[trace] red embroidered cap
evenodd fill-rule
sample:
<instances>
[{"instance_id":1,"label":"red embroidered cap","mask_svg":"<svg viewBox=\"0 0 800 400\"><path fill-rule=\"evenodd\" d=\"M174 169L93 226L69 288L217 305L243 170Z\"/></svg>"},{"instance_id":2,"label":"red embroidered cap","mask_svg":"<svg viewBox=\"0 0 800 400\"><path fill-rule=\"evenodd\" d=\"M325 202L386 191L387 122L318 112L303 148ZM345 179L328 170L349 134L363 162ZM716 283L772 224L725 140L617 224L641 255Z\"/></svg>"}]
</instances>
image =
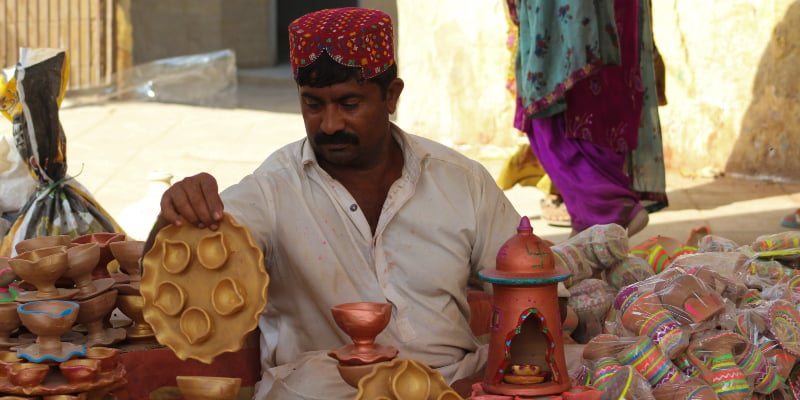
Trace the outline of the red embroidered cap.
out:
<instances>
[{"instance_id":1,"label":"red embroidered cap","mask_svg":"<svg viewBox=\"0 0 800 400\"><path fill-rule=\"evenodd\" d=\"M354 7L327 9L309 13L294 20L289 26L290 59L295 79L299 68L311 64L324 50L334 60L342 65L361 68L362 76L368 79L380 74L388 69L394 62L393 35L393 24L388 14L376 10Z\"/></svg>"}]
</instances>

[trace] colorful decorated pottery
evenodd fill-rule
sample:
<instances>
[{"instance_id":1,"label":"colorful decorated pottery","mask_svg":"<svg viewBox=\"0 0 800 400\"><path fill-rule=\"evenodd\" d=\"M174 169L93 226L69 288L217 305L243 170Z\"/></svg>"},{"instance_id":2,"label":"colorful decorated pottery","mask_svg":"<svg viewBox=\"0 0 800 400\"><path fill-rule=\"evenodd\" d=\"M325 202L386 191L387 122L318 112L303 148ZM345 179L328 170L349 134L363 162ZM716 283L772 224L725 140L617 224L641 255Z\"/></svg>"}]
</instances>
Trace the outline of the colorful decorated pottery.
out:
<instances>
[{"instance_id":1,"label":"colorful decorated pottery","mask_svg":"<svg viewBox=\"0 0 800 400\"><path fill-rule=\"evenodd\" d=\"M20 357L35 362L42 362L48 360L61 362L76 356L85 354L85 347L61 342L61 335L70 330L77 318L79 306L76 302L56 300L49 300L24 303L18 306L17 310L22 324L29 330L37 336L37 342L17 350Z\"/></svg>"},{"instance_id":2,"label":"colorful decorated pottery","mask_svg":"<svg viewBox=\"0 0 800 400\"><path fill-rule=\"evenodd\" d=\"M645 335L641 335L620 351L616 358L625 365L629 365L636 369L650 384L653 388L664 384L682 379L683 377L680 371L677 367L661 350L651 338Z\"/></svg>"},{"instance_id":3,"label":"colorful decorated pottery","mask_svg":"<svg viewBox=\"0 0 800 400\"><path fill-rule=\"evenodd\" d=\"M740 335L733 332L727 331L723 332L710 332L700 337L693 339L686 351L689 357L701 373L701 377L713 388L721 400L741 400L750 399L752 395L752 389L740 367L736 363L733 356L735 347L746 344L746 339Z\"/></svg>"},{"instance_id":4,"label":"colorful decorated pottery","mask_svg":"<svg viewBox=\"0 0 800 400\"><path fill-rule=\"evenodd\" d=\"M246 228L238 223L228 214L224 214L217 230L201 229L189 225L180 227L169 225L157 233L152 247L142 259L142 274L139 289L144 302L142 313L145 321L152 326L158 342L172 349L180 359L192 358L204 362L210 362L220 353L241 349L248 333L257 327L258 319L266 306L269 277L266 272L263 255Z\"/></svg>"},{"instance_id":5,"label":"colorful decorated pottery","mask_svg":"<svg viewBox=\"0 0 800 400\"><path fill-rule=\"evenodd\" d=\"M236 398L241 385L241 378L223 377L195 376L176 376L177 385L184 399L189 400L232 400Z\"/></svg>"},{"instance_id":6,"label":"colorful decorated pottery","mask_svg":"<svg viewBox=\"0 0 800 400\"><path fill-rule=\"evenodd\" d=\"M561 393L571 386L565 358L561 325L561 312L558 300L558 283L570 277L570 272L555 265L554 256L549 245L534 234L528 218L523 216L517 229L517 233L505 242L498 252L495 269L483 269L478 276L493 285L493 313L486 371L483 382L483 388L487 393L520 396L539 396Z\"/></svg>"}]
</instances>

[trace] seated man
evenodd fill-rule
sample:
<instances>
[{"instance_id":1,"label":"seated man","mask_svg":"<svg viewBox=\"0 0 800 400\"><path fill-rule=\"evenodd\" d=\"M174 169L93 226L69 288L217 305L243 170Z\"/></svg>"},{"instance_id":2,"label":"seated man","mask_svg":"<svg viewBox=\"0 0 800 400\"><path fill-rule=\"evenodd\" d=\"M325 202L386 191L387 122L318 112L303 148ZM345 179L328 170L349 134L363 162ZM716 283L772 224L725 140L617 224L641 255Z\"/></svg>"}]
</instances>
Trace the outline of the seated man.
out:
<instances>
[{"instance_id":1,"label":"seated man","mask_svg":"<svg viewBox=\"0 0 800 400\"><path fill-rule=\"evenodd\" d=\"M390 121L405 83L397 77L391 19L383 12L359 8L323 10L297 18L289 27L292 69L298 88L307 137L279 149L251 174L219 194L215 178L204 172L175 183L162 195L161 212L148 241L152 243L156 231L169 224L216 228L224 210L248 228L263 252L270 279L268 305L260 318L262 378L256 389L256 399L353 399L357 391L342 380L328 351L352 342L336 325L329 310L336 304L352 302L391 302L392 320L375 342L400 349L398 357L416 359L438 370L448 382L480 380L487 352L470 330L466 288L481 268L493 268L499 247L515 233L521 218L485 168L477 162L431 140L406 133Z\"/></svg>"}]
</instances>

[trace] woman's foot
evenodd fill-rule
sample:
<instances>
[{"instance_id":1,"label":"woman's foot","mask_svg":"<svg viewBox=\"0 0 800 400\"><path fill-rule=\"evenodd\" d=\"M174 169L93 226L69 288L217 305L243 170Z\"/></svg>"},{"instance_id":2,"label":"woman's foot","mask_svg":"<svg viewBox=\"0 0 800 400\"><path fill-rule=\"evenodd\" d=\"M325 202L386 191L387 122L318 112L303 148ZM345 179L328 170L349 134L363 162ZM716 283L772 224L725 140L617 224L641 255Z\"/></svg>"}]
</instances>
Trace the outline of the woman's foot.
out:
<instances>
[{"instance_id":1,"label":"woman's foot","mask_svg":"<svg viewBox=\"0 0 800 400\"><path fill-rule=\"evenodd\" d=\"M550 194L540 201L541 211L541 218L547 223L552 226L561 227L571 227L571 219L564 202L561 196L556 194L557 195Z\"/></svg>"},{"instance_id":2,"label":"woman's foot","mask_svg":"<svg viewBox=\"0 0 800 400\"><path fill-rule=\"evenodd\" d=\"M781 221L781 226L794 229L800 229L800 208L793 213L785 216Z\"/></svg>"},{"instance_id":3,"label":"woman's foot","mask_svg":"<svg viewBox=\"0 0 800 400\"><path fill-rule=\"evenodd\" d=\"M649 223L649 214L643 207L633 218L629 223L627 227L628 237L632 236L644 229Z\"/></svg>"}]
</instances>

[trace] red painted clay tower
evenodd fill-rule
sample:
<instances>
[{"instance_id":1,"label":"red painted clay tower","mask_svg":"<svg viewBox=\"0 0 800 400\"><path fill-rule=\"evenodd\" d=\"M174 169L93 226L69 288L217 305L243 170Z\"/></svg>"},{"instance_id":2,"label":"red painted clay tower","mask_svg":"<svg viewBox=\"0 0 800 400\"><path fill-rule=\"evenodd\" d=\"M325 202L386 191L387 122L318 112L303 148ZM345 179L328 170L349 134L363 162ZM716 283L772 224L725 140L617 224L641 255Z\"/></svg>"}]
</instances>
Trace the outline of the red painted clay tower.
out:
<instances>
[{"instance_id":1,"label":"red painted clay tower","mask_svg":"<svg viewBox=\"0 0 800 400\"><path fill-rule=\"evenodd\" d=\"M483 391L493 394L524 396L536 396L562 393L571 386L564 354L560 313L557 294L557 283L570 277L570 272L562 268L556 268L551 248L540 238L534 234L528 218L523 217L515 235L502 246L496 258L496 268L480 271L480 278L493 284L493 310L487 366L483 384Z\"/></svg>"}]
</instances>

